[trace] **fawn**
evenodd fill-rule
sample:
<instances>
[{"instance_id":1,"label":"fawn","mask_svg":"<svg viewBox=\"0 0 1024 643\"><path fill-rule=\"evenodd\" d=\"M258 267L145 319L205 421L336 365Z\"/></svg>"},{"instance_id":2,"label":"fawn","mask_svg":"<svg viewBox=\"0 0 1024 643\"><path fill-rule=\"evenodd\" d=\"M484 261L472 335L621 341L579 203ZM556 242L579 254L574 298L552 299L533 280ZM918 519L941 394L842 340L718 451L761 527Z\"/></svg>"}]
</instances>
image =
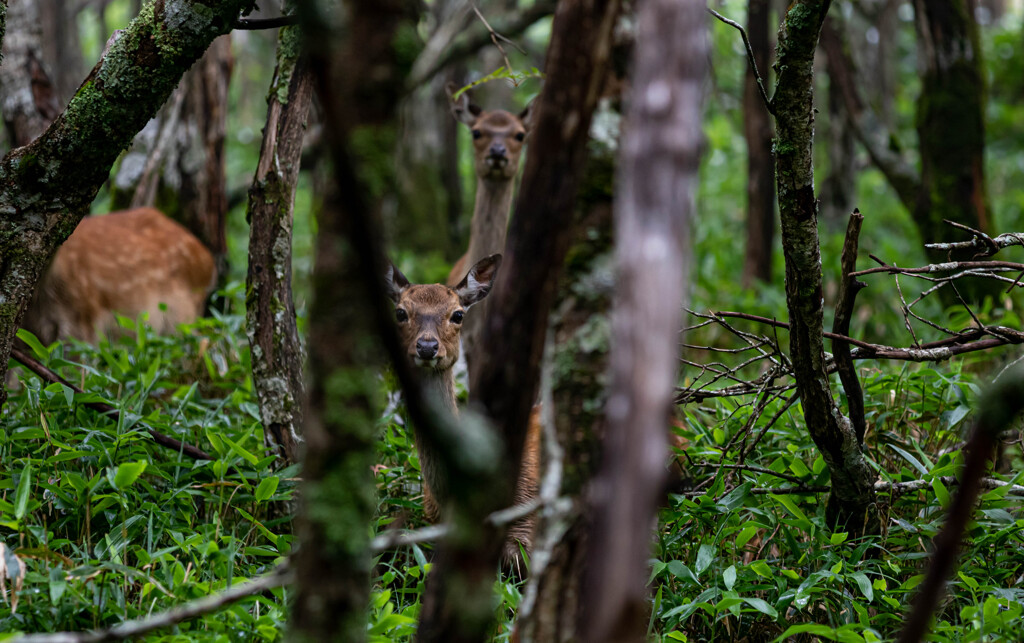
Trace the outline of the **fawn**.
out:
<instances>
[{"instance_id":1,"label":"fawn","mask_svg":"<svg viewBox=\"0 0 1024 643\"><path fill-rule=\"evenodd\" d=\"M389 267L386 278L389 295L394 303L400 338L411 362L419 368L425 391L434 392L454 416L458 415L453 368L459 356L460 335L468 309L485 298L488 294L501 261L501 255L494 254L479 260L454 288L440 284L414 285L394 266ZM529 427L519 474L514 493L514 504L518 505L536 497L538 490L540 430L535 413ZM440 519L446 485L429 450L425 449L418 433L414 430L414 438L424 479L424 510L428 520L435 523ZM503 553L504 564L521 571L520 543L528 553L531 547L535 519L530 516L510 525Z\"/></svg>"},{"instance_id":2,"label":"fawn","mask_svg":"<svg viewBox=\"0 0 1024 643\"><path fill-rule=\"evenodd\" d=\"M171 331L176 325L193 321L202 313L206 298L216 279L213 256L198 239L183 227L153 208L138 208L100 216L86 217L58 250L37 286L21 326L32 332L46 345L60 339L73 338L94 343L98 335L113 333L117 328L115 312L133 318L145 311L154 330L163 333Z\"/></svg>"}]
</instances>

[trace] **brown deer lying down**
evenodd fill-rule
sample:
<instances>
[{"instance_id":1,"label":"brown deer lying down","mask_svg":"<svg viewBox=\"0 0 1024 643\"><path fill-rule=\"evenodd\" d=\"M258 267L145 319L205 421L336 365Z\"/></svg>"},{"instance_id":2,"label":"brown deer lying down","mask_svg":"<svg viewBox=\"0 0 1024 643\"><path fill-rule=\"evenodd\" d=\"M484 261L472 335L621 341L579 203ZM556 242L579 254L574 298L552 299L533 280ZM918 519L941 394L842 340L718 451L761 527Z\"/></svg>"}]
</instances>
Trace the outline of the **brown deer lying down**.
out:
<instances>
[{"instance_id":1,"label":"brown deer lying down","mask_svg":"<svg viewBox=\"0 0 1024 643\"><path fill-rule=\"evenodd\" d=\"M390 296L395 305L400 336L411 362L420 368L424 389L435 393L453 414L457 415L453 368L459 356L459 339L464 317L471 306L485 298L489 292L501 260L501 255L491 255L480 260L456 286L450 287L441 284L413 285L392 265L385 276ZM515 487L514 504L518 505L536 497L538 491L539 447L539 424L535 413L531 418L518 480ZM414 429L414 437L424 479L424 509L427 519L435 523L441 518L440 511L446 500L440 493L447 487L429 450L424 449L419 435ZM522 572L519 544L529 553L532 543L534 520L532 516L511 524L503 553L505 565Z\"/></svg>"},{"instance_id":2,"label":"brown deer lying down","mask_svg":"<svg viewBox=\"0 0 1024 643\"><path fill-rule=\"evenodd\" d=\"M134 318L148 312L150 325L158 332L165 333L174 329L176 325L193 321L202 313L205 300L215 281L215 267L212 255L200 241L183 227L155 209L139 208L84 219L56 253L52 262L40 280L21 326L32 332L46 345L60 339L74 338L93 343L100 334L109 334L117 330L115 313Z\"/></svg>"}]
</instances>

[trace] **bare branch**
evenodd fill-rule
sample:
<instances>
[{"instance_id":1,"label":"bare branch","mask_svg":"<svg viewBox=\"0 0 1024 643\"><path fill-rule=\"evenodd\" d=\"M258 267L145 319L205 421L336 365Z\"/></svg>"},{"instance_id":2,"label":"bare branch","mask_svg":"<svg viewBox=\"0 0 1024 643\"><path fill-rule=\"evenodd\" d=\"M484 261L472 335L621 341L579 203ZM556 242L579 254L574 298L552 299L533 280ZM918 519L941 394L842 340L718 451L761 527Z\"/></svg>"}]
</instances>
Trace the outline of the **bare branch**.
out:
<instances>
[{"instance_id":1,"label":"bare branch","mask_svg":"<svg viewBox=\"0 0 1024 643\"><path fill-rule=\"evenodd\" d=\"M73 390L78 394L84 394L83 390L65 379L23 351L16 346L11 349L11 356L46 382L51 383L59 383ZM150 435L156 444L173 450L194 459L201 460L215 460L215 458L204 451L161 433L139 421L139 426L143 427ZM103 402L84 402L85 406L110 417L116 421L120 420L120 412L114 407Z\"/></svg>"},{"instance_id":2,"label":"bare branch","mask_svg":"<svg viewBox=\"0 0 1024 643\"><path fill-rule=\"evenodd\" d=\"M170 627L180 623L218 611L243 599L291 583L291 575L290 563L286 560L275 567L270 573L252 580L236 585L225 590L176 607L148 618L127 622L108 629L90 632L69 632L27 635L15 638L11 643L99 643L109 641L121 641L135 638L159 629Z\"/></svg>"},{"instance_id":3,"label":"bare branch","mask_svg":"<svg viewBox=\"0 0 1024 643\"><path fill-rule=\"evenodd\" d=\"M747 54L749 63L755 77L757 88L766 109L771 114L775 114L774 108L771 101L767 95L762 78L757 68L755 56L747 34L742 25L725 17L712 9L708 6L707 11L717 19L725 24L733 27L740 32Z\"/></svg>"}]
</instances>

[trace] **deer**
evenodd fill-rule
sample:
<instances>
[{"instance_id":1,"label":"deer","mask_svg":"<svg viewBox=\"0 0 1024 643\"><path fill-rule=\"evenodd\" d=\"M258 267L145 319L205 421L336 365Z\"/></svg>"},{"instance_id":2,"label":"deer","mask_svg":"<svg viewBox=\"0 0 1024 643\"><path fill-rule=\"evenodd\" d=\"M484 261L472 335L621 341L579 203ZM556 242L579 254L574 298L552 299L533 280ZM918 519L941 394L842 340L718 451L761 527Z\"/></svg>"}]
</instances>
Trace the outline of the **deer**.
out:
<instances>
[{"instance_id":1,"label":"deer","mask_svg":"<svg viewBox=\"0 0 1024 643\"><path fill-rule=\"evenodd\" d=\"M116 313L133 318L147 312L150 324L158 333L169 333L179 324L192 322L202 314L207 296L215 284L216 273L213 255L193 234L156 209L144 207L85 218L57 251L37 286L23 319L22 327L32 332L45 344L71 338L94 343L100 335L115 334L117 329Z\"/></svg>"},{"instance_id":2,"label":"deer","mask_svg":"<svg viewBox=\"0 0 1024 643\"><path fill-rule=\"evenodd\" d=\"M454 99L456 88L452 82L447 87L453 118L471 129L473 140L474 167L477 178L475 202L471 221L469 246L467 252L455 262L446 282L448 286L456 286L469 266L492 254L503 252L516 178L524 145L532 124L533 103L516 115L504 110L485 110L471 102L467 92ZM484 311L480 311L466 323L463 332L463 347L468 367L472 364L482 332Z\"/></svg>"},{"instance_id":3,"label":"deer","mask_svg":"<svg viewBox=\"0 0 1024 643\"><path fill-rule=\"evenodd\" d=\"M469 309L487 296L501 262L501 254L493 254L479 260L454 287L441 284L413 285L393 264L388 267L385 280L390 298L394 304L401 345L405 347L408 359L419 371L424 390L434 392L455 418L458 414L453 368L459 356L460 338ZM423 505L426 518L431 522L439 521L446 500L444 491L447 487L434 457L414 427L414 438L423 477ZM536 497L538 493L540 437L539 419L536 413L531 418L524 447L519 476L514 489L514 504L519 505ZM520 546L528 553L531 548L535 519L530 516L510 524L502 556L505 567L517 572L523 570Z\"/></svg>"}]
</instances>

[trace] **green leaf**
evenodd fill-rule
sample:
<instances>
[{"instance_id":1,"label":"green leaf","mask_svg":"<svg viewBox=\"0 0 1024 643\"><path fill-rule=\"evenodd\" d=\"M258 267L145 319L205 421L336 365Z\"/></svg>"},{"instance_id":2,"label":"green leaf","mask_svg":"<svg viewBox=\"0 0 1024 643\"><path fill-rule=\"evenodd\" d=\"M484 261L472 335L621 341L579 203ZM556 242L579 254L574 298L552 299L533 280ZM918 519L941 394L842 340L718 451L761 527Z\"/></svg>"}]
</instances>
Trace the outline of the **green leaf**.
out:
<instances>
[{"instance_id":1,"label":"green leaf","mask_svg":"<svg viewBox=\"0 0 1024 643\"><path fill-rule=\"evenodd\" d=\"M946 487L939 478L932 478L931 485L934 493L941 506L945 508L949 506L950 499L950 495Z\"/></svg>"},{"instance_id":2,"label":"green leaf","mask_svg":"<svg viewBox=\"0 0 1024 643\"><path fill-rule=\"evenodd\" d=\"M772 578L772 570L764 560L757 560L752 562L749 566L750 569L760 576L766 578Z\"/></svg>"},{"instance_id":3,"label":"green leaf","mask_svg":"<svg viewBox=\"0 0 1024 643\"><path fill-rule=\"evenodd\" d=\"M861 592L869 603L873 601L874 593L871 583L867 576L862 572L856 572L850 575L850 576L857 584Z\"/></svg>"},{"instance_id":4,"label":"green leaf","mask_svg":"<svg viewBox=\"0 0 1024 643\"><path fill-rule=\"evenodd\" d=\"M17 329L17 337L23 341L29 346L36 357L44 360L49 357L49 353L47 350L36 337L34 334L24 329Z\"/></svg>"},{"instance_id":5,"label":"green leaf","mask_svg":"<svg viewBox=\"0 0 1024 643\"><path fill-rule=\"evenodd\" d=\"M838 532L830 535L830 540L831 544L835 545L839 545L846 541L848 537L848 533L844 532Z\"/></svg>"},{"instance_id":6,"label":"green leaf","mask_svg":"<svg viewBox=\"0 0 1024 643\"><path fill-rule=\"evenodd\" d=\"M259 458L246 450L237 443L229 438L225 435L220 435L221 439L228 444L231 450L236 454L255 466L258 462Z\"/></svg>"},{"instance_id":7,"label":"green leaf","mask_svg":"<svg viewBox=\"0 0 1024 643\"><path fill-rule=\"evenodd\" d=\"M699 548L696 560L695 570L698 577L710 566L714 558L717 549L712 545L708 544L702 544Z\"/></svg>"},{"instance_id":8,"label":"green leaf","mask_svg":"<svg viewBox=\"0 0 1024 643\"><path fill-rule=\"evenodd\" d=\"M255 499L259 502L264 502L276 492L279 484L279 476L271 476L262 480L258 486L255 493Z\"/></svg>"},{"instance_id":9,"label":"green leaf","mask_svg":"<svg viewBox=\"0 0 1024 643\"><path fill-rule=\"evenodd\" d=\"M723 572L723 582L727 590L732 590L735 584L737 573L735 565L731 565Z\"/></svg>"},{"instance_id":10,"label":"green leaf","mask_svg":"<svg viewBox=\"0 0 1024 643\"><path fill-rule=\"evenodd\" d=\"M32 476L31 465L26 465L21 474L16 493L15 508L15 518L20 521L26 514L30 493Z\"/></svg>"},{"instance_id":11,"label":"green leaf","mask_svg":"<svg viewBox=\"0 0 1024 643\"><path fill-rule=\"evenodd\" d=\"M923 475L927 475L928 471L917 458L905 450L892 444L887 445L893 450L900 454L903 458L913 466Z\"/></svg>"},{"instance_id":12,"label":"green leaf","mask_svg":"<svg viewBox=\"0 0 1024 643\"><path fill-rule=\"evenodd\" d=\"M773 499L783 505L789 512L800 524L799 526L804 529L810 529L812 525L811 521L807 517L799 508L791 498L785 495L777 495L772 497Z\"/></svg>"},{"instance_id":13,"label":"green leaf","mask_svg":"<svg viewBox=\"0 0 1024 643\"><path fill-rule=\"evenodd\" d=\"M144 459L133 463L123 463L119 465L112 481L113 485L118 489L122 490L132 485L141 475L146 470L147 463Z\"/></svg>"},{"instance_id":14,"label":"green leaf","mask_svg":"<svg viewBox=\"0 0 1024 643\"><path fill-rule=\"evenodd\" d=\"M737 549L742 549L757 533L761 526L756 524L752 524L745 527L736 538L735 542Z\"/></svg>"},{"instance_id":15,"label":"green leaf","mask_svg":"<svg viewBox=\"0 0 1024 643\"><path fill-rule=\"evenodd\" d=\"M748 605L758 611L768 616L772 619L778 619L778 613L772 606L762 599L756 598L745 598L741 599Z\"/></svg>"}]
</instances>

